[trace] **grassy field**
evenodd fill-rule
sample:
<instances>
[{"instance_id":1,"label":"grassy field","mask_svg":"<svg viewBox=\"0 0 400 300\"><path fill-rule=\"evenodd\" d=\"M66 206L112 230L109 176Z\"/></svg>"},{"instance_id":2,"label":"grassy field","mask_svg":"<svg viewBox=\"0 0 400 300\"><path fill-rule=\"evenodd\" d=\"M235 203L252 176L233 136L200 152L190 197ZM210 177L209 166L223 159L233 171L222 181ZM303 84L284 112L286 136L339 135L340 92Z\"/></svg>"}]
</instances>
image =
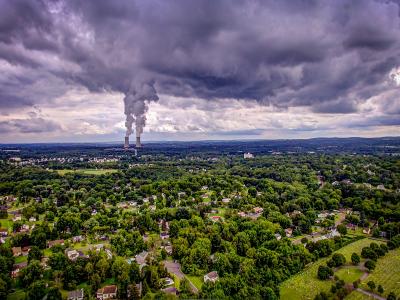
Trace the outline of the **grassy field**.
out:
<instances>
[{"instance_id":1,"label":"grassy field","mask_svg":"<svg viewBox=\"0 0 400 300\"><path fill-rule=\"evenodd\" d=\"M328 258L323 258L312 264L301 272L282 283L280 295L281 295L281 299L314 299L315 296L322 291L328 292L332 284L332 281L322 281L317 278L317 271L319 266L325 264ZM354 242L340 249L335 252L343 254L346 258L346 261L351 261L351 255L353 252L360 253L363 247L368 246L371 242L376 241L366 238Z\"/></svg>"},{"instance_id":2,"label":"grassy field","mask_svg":"<svg viewBox=\"0 0 400 300\"><path fill-rule=\"evenodd\" d=\"M343 280L347 283L352 283L357 280L362 276L363 272L358 267L354 266L347 266L343 268L334 273L338 277Z\"/></svg>"},{"instance_id":3,"label":"grassy field","mask_svg":"<svg viewBox=\"0 0 400 300\"><path fill-rule=\"evenodd\" d=\"M346 297L345 300L371 300L375 299L375 298L368 296L362 293L357 291L354 291Z\"/></svg>"},{"instance_id":4,"label":"grassy field","mask_svg":"<svg viewBox=\"0 0 400 300\"><path fill-rule=\"evenodd\" d=\"M362 282L361 288L368 290L366 283L371 280L375 282L377 286L380 284L382 285L385 291L384 295L386 296L389 292L393 291L396 295L400 296L400 249L396 249L388 252L383 258L379 258L376 265L376 269L370 273L366 279Z\"/></svg>"},{"instance_id":5,"label":"grassy field","mask_svg":"<svg viewBox=\"0 0 400 300\"><path fill-rule=\"evenodd\" d=\"M21 291L23 290L18 290L13 293L12 293L7 296L7 300L20 300L25 299L25 292Z\"/></svg>"},{"instance_id":6,"label":"grassy field","mask_svg":"<svg viewBox=\"0 0 400 300\"><path fill-rule=\"evenodd\" d=\"M78 172L90 175L102 175L110 173L114 173L118 171L117 169L78 169L74 170L65 169L61 170L57 170L57 173L62 176L68 173Z\"/></svg>"},{"instance_id":7,"label":"grassy field","mask_svg":"<svg viewBox=\"0 0 400 300\"><path fill-rule=\"evenodd\" d=\"M6 229L12 228L12 224L13 224L12 220L8 219L1 219L0 222L0 228L8 228Z\"/></svg>"},{"instance_id":8,"label":"grassy field","mask_svg":"<svg viewBox=\"0 0 400 300\"><path fill-rule=\"evenodd\" d=\"M186 276L193 284L197 289L201 290L201 288L203 284L203 278L202 276L186 275Z\"/></svg>"}]
</instances>

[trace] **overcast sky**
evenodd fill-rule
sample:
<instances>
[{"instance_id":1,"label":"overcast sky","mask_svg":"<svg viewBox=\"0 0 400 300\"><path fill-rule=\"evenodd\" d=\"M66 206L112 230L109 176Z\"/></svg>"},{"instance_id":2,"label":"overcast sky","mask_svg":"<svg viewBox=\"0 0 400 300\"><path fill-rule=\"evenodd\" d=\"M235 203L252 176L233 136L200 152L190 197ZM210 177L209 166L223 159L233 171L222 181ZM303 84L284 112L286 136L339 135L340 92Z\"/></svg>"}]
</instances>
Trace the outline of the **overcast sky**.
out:
<instances>
[{"instance_id":1,"label":"overcast sky","mask_svg":"<svg viewBox=\"0 0 400 300\"><path fill-rule=\"evenodd\" d=\"M146 0L84 1L0 0L0 142L122 141L125 133L124 97L140 86L151 86L159 96L148 101L143 140L254 139L362 136L368 137L400 135L400 1L378 0L348 1L334 0L240 1L208 0Z\"/></svg>"}]
</instances>

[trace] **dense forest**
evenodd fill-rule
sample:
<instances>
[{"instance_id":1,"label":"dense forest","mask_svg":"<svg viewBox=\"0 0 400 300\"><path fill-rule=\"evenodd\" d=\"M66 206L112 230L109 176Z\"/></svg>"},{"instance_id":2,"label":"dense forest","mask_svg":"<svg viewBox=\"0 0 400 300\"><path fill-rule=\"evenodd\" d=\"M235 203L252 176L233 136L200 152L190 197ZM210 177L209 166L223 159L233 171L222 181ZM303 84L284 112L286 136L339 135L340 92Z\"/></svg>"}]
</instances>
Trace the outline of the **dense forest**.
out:
<instances>
[{"instance_id":1,"label":"dense forest","mask_svg":"<svg viewBox=\"0 0 400 300\"><path fill-rule=\"evenodd\" d=\"M209 299L278 299L280 295L280 284L312 263L355 241L366 237L360 230L369 229L368 235L386 243L391 250L399 247L400 219L400 161L397 156L298 153L294 154L260 155L247 160L238 155L224 155L203 157L147 156L110 162L96 162L79 159L62 162L21 165L6 159L0 164L0 184L2 244L0 248L0 298L13 297L19 299L61 299L72 296L71 291L81 291L86 299L101 298L107 287L115 287L116 297L122 299L204 298ZM336 257L323 273L329 277L331 267L340 266L340 258ZM87 174L84 169L105 170L100 174ZM361 229L353 234L347 234L354 227ZM172 264L179 267L179 272L173 272ZM338 297L336 293L319 296ZM72 251L78 253L76 258L71 256Z\"/></svg>"}]
</instances>

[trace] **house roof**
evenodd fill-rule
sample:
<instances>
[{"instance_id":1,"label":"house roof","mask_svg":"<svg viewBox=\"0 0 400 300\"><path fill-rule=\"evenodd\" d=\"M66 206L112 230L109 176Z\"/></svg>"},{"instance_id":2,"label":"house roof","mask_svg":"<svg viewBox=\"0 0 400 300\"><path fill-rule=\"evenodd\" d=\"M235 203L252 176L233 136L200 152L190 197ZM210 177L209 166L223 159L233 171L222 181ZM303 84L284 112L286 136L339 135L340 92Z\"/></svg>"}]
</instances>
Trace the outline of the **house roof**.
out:
<instances>
[{"instance_id":1,"label":"house roof","mask_svg":"<svg viewBox=\"0 0 400 300\"><path fill-rule=\"evenodd\" d=\"M116 293L117 291L117 286L115 285L111 285L103 287L103 292L102 290L103 294L107 294Z\"/></svg>"},{"instance_id":2,"label":"house roof","mask_svg":"<svg viewBox=\"0 0 400 300\"><path fill-rule=\"evenodd\" d=\"M72 298L73 299L78 298L82 298L84 295L83 289L78 289L80 290L75 290L68 293L68 298Z\"/></svg>"},{"instance_id":3,"label":"house roof","mask_svg":"<svg viewBox=\"0 0 400 300\"><path fill-rule=\"evenodd\" d=\"M209 278L212 279L218 278L218 274L217 271L213 271L205 275Z\"/></svg>"}]
</instances>

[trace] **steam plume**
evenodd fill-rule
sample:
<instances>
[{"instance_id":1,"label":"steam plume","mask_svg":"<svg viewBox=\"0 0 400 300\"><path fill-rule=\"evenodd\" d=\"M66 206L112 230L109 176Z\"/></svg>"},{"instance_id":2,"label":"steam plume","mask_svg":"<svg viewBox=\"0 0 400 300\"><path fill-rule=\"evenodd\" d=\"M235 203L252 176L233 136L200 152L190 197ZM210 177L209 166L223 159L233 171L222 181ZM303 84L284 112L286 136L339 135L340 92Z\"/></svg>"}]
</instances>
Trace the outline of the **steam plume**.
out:
<instances>
[{"instance_id":1,"label":"steam plume","mask_svg":"<svg viewBox=\"0 0 400 300\"><path fill-rule=\"evenodd\" d=\"M154 81L148 82L134 82L125 96L124 101L126 120L125 124L126 128L126 136L132 135L133 130L132 128L135 121L136 136L139 137L143 133L143 129L146 123L146 117L145 115L148 109L148 102L153 101L157 101L159 98L156 91L154 87Z\"/></svg>"}]
</instances>

